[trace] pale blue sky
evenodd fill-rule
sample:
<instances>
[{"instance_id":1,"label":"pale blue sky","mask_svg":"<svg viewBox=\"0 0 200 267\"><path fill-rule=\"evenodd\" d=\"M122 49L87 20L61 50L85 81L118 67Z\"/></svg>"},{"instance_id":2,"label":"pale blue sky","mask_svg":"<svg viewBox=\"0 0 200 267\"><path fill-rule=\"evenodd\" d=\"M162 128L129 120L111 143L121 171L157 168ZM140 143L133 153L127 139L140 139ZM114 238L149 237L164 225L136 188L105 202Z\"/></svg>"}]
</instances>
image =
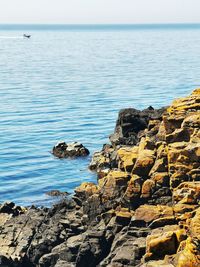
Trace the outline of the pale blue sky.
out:
<instances>
[{"instance_id":1,"label":"pale blue sky","mask_svg":"<svg viewBox=\"0 0 200 267\"><path fill-rule=\"evenodd\" d=\"M200 22L200 0L0 0L0 23L69 23L73 24L108 23L181 23L188 22L195 23Z\"/></svg>"}]
</instances>

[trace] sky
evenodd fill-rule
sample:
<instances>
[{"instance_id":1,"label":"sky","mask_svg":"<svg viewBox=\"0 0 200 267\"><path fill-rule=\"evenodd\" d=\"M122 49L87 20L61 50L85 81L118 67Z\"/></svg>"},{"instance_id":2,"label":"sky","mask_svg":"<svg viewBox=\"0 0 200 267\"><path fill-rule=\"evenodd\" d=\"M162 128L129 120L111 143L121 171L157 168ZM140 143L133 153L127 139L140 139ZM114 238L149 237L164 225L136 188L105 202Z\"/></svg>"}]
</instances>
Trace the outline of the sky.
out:
<instances>
[{"instance_id":1,"label":"sky","mask_svg":"<svg viewBox=\"0 0 200 267\"><path fill-rule=\"evenodd\" d=\"M52 24L56 23L61 24L117 24L123 23L125 24L140 23L200 23L200 0L0 0L0 23L27 23Z\"/></svg>"}]
</instances>

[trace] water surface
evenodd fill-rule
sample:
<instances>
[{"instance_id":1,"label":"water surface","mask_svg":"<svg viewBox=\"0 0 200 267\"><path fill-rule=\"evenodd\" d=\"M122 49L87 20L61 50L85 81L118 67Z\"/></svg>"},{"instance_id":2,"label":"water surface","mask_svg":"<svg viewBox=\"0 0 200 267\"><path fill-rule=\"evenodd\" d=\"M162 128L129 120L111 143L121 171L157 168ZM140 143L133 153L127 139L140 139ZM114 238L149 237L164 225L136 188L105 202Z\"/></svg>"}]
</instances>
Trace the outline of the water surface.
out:
<instances>
[{"instance_id":1,"label":"water surface","mask_svg":"<svg viewBox=\"0 0 200 267\"><path fill-rule=\"evenodd\" d=\"M19 204L28 205L32 204L47 205L52 201L44 192L54 189L71 192L83 181L96 181L95 175L87 170L87 166L91 157L74 160L59 160L54 158L50 152L54 144L61 139L67 142L79 141L88 147L91 152L101 149L102 145L108 141L108 135L112 133L119 109L126 107L145 108L151 105L157 108L165 105L169 105L174 98L189 94L194 88L200 86L200 25L167 25L133 26L129 25L117 26L89 26L39 25L0 25L0 201L11 200ZM31 40L22 38L23 33L32 34Z\"/></svg>"}]
</instances>

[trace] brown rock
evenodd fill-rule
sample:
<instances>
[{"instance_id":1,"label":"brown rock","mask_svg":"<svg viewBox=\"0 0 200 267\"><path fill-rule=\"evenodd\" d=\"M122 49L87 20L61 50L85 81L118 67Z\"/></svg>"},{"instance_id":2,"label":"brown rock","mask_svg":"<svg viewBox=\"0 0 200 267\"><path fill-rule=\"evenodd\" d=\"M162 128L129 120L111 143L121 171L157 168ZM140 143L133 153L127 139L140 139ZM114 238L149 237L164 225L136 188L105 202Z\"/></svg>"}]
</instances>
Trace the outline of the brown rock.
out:
<instances>
[{"instance_id":1,"label":"brown rock","mask_svg":"<svg viewBox=\"0 0 200 267\"><path fill-rule=\"evenodd\" d=\"M155 189L155 181L151 180L152 179L148 179L143 183L142 187L141 196L143 198L150 198Z\"/></svg>"},{"instance_id":2,"label":"brown rock","mask_svg":"<svg viewBox=\"0 0 200 267\"><path fill-rule=\"evenodd\" d=\"M152 175L151 179L155 181L156 184L169 187L169 176L168 172L159 172L152 174Z\"/></svg>"},{"instance_id":3,"label":"brown rock","mask_svg":"<svg viewBox=\"0 0 200 267\"><path fill-rule=\"evenodd\" d=\"M188 130L186 129L185 129L179 128L181 129L177 129L175 130L171 133L167 135L166 134L166 139L167 143L182 142L182 141L187 142L190 140L190 135Z\"/></svg>"},{"instance_id":4,"label":"brown rock","mask_svg":"<svg viewBox=\"0 0 200 267\"><path fill-rule=\"evenodd\" d=\"M124 197L130 200L134 200L132 199L137 198L140 196L142 186L142 182L143 182L141 178L142 177L140 177L136 175L132 175L132 176L128 184Z\"/></svg>"},{"instance_id":5,"label":"brown rock","mask_svg":"<svg viewBox=\"0 0 200 267\"><path fill-rule=\"evenodd\" d=\"M128 225L131 219L132 215L132 214L129 210L124 208L124 209L119 210L121 211L116 211L116 222L123 225Z\"/></svg>"},{"instance_id":6,"label":"brown rock","mask_svg":"<svg viewBox=\"0 0 200 267\"><path fill-rule=\"evenodd\" d=\"M165 260L163 263L169 264L166 255L170 255L175 254L181 242L187 238L186 234L184 229L180 230L178 226L179 225L168 225L161 228L157 228L159 229L152 230L151 235L147 236L147 241L146 239L147 244L146 253L144 257L145 261L153 260L157 259L158 260L164 259L165 256Z\"/></svg>"},{"instance_id":7,"label":"brown rock","mask_svg":"<svg viewBox=\"0 0 200 267\"><path fill-rule=\"evenodd\" d=\"M135 220L144 221L147 223L150 223L159 218L170 217L168 216L173 216L173 211L172 207L157 205L158 206L150 205L142 205L137 209L136 210L134 215L135 219Z\"/></svg>"},{"instance_id":8,"label":"brown rock","mask_svg":"<svg viewBox=\"0 0 200 267\"><path fill-rule=\"evenodd\" d=\"M155 159L155 155L153 150L143 150L139 151L138 157L134 166L133 170L133 174L136 174L143 177L149 176L148 175L151 169L154 164Z\"/></svg>"},{"instance_id":9,"label":"brown rock","mask_svg":"<svg viewBox=\"0 0 200 267\"><path fill-rule=\"evenodd\" d=\"M151 170L149 174L149 176L152 176L154 173L159 172L167 172L167 158L163 158L165 157L158 159L157 159L154 164L154 165Z\"/></svg>"},{"instance_id":10,"label":"brown rock","mask_svg":"<svg viewBox=\"0 0 200 267\"><path fill-rule=\"evenodd\" d=\"M178 187L173 190L173 197L174 201L178 202L182 204L198 204L198 203L200 200L200 182L183 182L185 183L181 183Z\"/></svg>"},{"instance_id":11,"label":"brown rock","mask_svg":"<svg viewBox=\"0 0 200 267\"><path fill-rule=\"evenodd\" d=\"M131 172L136 161L138 154L138 147L136 146L131 147L125 146L127 147L123 147L118 150L117 149L118 163L118 167L123 170L130 172Z\"/></svg>"},{"instance_id":12,"label":"brown rock","mask_svg":"<svg viewBox=\"0 0 200 267\"><path fill-rule=\"evenodd\" d=\"M99 190L98 186L93 183L87 182L83 182L85 183L82 183L79 187L75 188L75 195L79 198L84 200L91 196L92 195L99 192Z\"/></svg>"},{"instance_id":13,"label":"brown rock","mask_svg":"<svg viewBox=\"0 0 200 267\"><path fill-rule=\"evenodd\" d=\"M176 236L174 232L170 231L171 232L166 232L161 235L152 235L148 237L147 238L147 252L145 256L145 260L156 259L160 259L164 258L165 255L168 255L175 254L177 249L177 240Z\"/></svg>"},{"instance_id":14,"label":"brown rock","mask_svg":"<svg viewBox=\"0 0 200 267\"><path fill-rule=\"evenodd\" d=\"M119 197L122 193L123 192L126 190L128 182L130 179L130 175L126 172L125 172L118 170L111 170L105 178L100 179L98 184L104 199L110 199Z\"/></svg>"}]
</instances>

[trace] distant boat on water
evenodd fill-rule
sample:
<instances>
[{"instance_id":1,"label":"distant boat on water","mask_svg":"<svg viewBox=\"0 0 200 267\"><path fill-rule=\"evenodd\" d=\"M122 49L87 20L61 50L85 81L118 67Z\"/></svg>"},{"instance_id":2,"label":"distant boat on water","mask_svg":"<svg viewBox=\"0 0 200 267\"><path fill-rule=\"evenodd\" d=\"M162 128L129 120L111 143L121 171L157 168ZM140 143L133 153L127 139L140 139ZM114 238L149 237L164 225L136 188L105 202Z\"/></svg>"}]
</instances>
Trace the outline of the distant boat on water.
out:
<instances>
[{"instance_id":1,"label":"distant boat on water","mask_svg":"<svg viewBox=\"0 0 200 267\"><path fill-rule=\"evenodd\" d=\"M31 35L23 34L23 37L26 38L30 39Z\"/></svg>"}]
</instances>

